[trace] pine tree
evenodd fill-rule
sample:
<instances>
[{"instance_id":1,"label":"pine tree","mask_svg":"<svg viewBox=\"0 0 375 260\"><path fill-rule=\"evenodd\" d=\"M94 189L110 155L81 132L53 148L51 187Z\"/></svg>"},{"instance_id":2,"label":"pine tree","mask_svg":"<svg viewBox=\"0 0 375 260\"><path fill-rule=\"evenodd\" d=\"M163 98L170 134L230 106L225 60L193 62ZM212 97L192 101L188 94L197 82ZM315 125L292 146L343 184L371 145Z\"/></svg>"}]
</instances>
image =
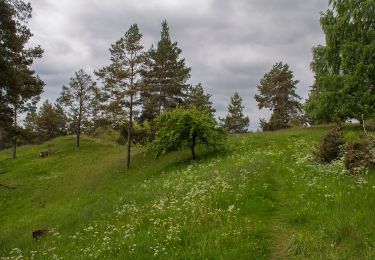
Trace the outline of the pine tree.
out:
<instances>
[{"instance_id":1,"label":"pine tree","mask_svg":"<svg viewBox=\"0 0 375 260\"><path fill-rule=\"evenodd\" d=\"M109 95L110 101L110 106L117 108L123 108L128 107L129 109L127 155L126 168L129 169L130 163L132 136L133 111L139 88L140 75L141 67L144 61L144 55L142 51L143 47L140 42L142 38L137 25L134 23L121 39L111 46L110 51L112 64L96 73L100 78L102 78L105 84L105 89L111 94Z\"/></svg>"},{"instance_id":2,"label":"pine tree","mask_svg":"<svg viewBox=\"0 0 375 260\"><path fill-rule=\"evenodd\" d=\"M76 146L79 147L80 145L80 137L82 130L89 118L91 114L91 103L94 96L94 92L93 89L96 85L89 74L88 74L82 69L78 70L80 71L75 72L75 76L71 78L69 84L62 87L62 91L58 100L58 104L61 105L67 109L67 113L69 116L70 121L74 126L74 130L76 134Z\"/></svg>"},{"instance_id":3,"label":"pine tree","mask_svg":"<svg viewBox=\"0 0 375 260\"><path fill-rule=\"evenodd\" d=\"M167 20L162 22L161 38L158 43L156 48L152 47L147 53L147 57L144 68L142 72L143 79L142 90L142 107L143 109L141 119L147 119L151 120L161 113L163 109L173 108L183 103L186 91L188 87L186 83L190 76L190 68L185 66L185 59L180 58L181 50L177 46L177 42L171 42Z\"/></svg>"},{"instance_id":4,"label":"pine tree","mask_svg":"<svg viewBox=\"0 0 375 260\"><path fill-rule=\"evenodd\" d=\"M48 140L65 134L66 128L67 118L64 112L62 107L58 104L54 105L47 101L49 100L45 101L40 109L36 118L36 131L38 135L43 140Z\"/></svg>"},{"instance_id":5,"label":"pine tree","mask_svg":"<svg viewBox=\"0 0 375 260\"><path fill-rule=\"evenodd\" d=\"M19 115L30 110L36 104L43 89L44 84L30 67L36 58L41 58L43 51L39 46L31 48L26 48L26 45L32 36L32 34L26 25L27 21L31 18L32 9L30 3L26 3L21 0L2 0L0 4L0 72L0 128L5 128L13 134L13 158L17 157L16 156L17 136L20 130L17 121Z\"/></svg>"},{"instance_id":6,"label":"pine tree","mask_svg":"<svg viewBox=\"0 0 375 260\"><path fill-rule=\"evenodd\" d=\"M259 95L255 95L255 98L258 103L259 109L268 108L273 112L269 123L266 123L263 118L261 121L265 128L271 130L275 130L289 127L292 117L300 111L300 106L299 100L301 99L295 92L299 80L294 80L293 72L289 68L288 64L283 64L282 62L278 62L273 67L270 72L266 73L257 87L260 93Z\"/></svg>"},{"instance_id":7,"label":"pine tree","mask_svg":"<svg viewBox=\"0 0 375 260\"><path fill-rule=\"evenodd\" d=\"M232 133L242 133L247 132L248 127L249 123L249 118L244 116L243 111L244 107L242 104L242 99L236 91L232 97L231 96L231 101L228 107L228 113L225 119L221 119L221 121L223 121L225 127Z\"/></svg>"},{"instance_id":8,"label":"pine tree","mask_svg":"<svg viewBox=\"0 0 375 260\"><path fill-rule=\"evenodd\" d=\"M200 83L195 86L189 86L187 93L186 100L185 98L184 103L186 107L193 107L199 110L207 110L211 112L211 113L215 113L216 110L212 107L212 102L210 101L211 95L212 94L205 94L201 83Z\"/></svg>"}]
</instances>

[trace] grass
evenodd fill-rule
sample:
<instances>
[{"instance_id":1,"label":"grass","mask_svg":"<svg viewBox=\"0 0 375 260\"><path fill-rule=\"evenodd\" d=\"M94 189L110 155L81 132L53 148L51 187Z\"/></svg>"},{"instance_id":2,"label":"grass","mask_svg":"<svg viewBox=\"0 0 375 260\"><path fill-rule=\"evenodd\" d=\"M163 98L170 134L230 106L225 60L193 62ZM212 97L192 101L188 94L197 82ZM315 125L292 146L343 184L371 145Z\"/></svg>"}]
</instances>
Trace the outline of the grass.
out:
<instances>
[{"instance_id":1,"label":"grass","mask_svg":"<svg viewBox=\"0 0 375 260\"><path fill-rule=\"evenodd\" d=\"M83 139L81 148L75 148L73 137L61 137L42 145L20 147L17 160L8 159L10 151L0 152L0 183L8 187L0 187L0 258L31 257L37 259L51 258L80 259L94 258L125 259L173 258L218 259L274 259L291 258L354 259L375 257L375 223L372 219L375 213L375 171L353 177L345 172L341 160L328 165L317 165L311 159L312 150L328 128L320 127L308 129L293 129L271 133L260 133L231 136L225 152L211 155L201 148L198 161L190 161L189 151L172 153L155 160L146 157L140 149L135 151L131 170L125 174L124 167L125 148L112 143L87 137ZM32 240L31 231L44 228L51 230L49 235L38 240ZM352 127L345 130L346 140L355 140L360 134L358 129ZM39 151L49 149L52 154L46 158L38 158Z\"/></svg>"}]
</instances>

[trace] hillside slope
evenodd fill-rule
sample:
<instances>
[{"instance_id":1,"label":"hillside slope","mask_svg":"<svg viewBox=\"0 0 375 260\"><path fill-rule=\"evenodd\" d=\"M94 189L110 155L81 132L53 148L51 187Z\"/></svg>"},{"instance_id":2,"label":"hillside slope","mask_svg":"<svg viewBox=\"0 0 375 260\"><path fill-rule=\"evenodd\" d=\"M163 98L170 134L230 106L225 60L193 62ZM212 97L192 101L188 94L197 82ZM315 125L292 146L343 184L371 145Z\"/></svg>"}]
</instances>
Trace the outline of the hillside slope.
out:
<instances>
[{"instance_id":1,"label":"hillside slope","mask_svg":"<svg viewBox=\"0 0 375 260\"><path fill-rule=\"evenodd\" d=\"M327 128L307 129L295 129L273 133L261 133L231 136L226 151L212 156L206 155L203 148L199 153L201 158L195 162L190 161L189 152L180 152L167 155L158 160L149 159L138 150L135 154L132 169L128 173L124 172L125 147L86 137L82 140L82 148L76 149L72 137L63 137L39 146L27 146L19 149L19 157L15 160L8 160L6 152L0 152L0 184L6 185L0 187L0 257L17 257L81 259L94 258L147 259L151 257L164 258L230 259L234 258L261 259L293 257L300 258L375 258L375 224L372 220L375 212L375 185L374 172L360 176L351 176L345 173L340 162L324 166L315 165L309 158L313 148ZM32 240L32 230L49 229L51 233L38 240ZM48 158L38 158L39 150L48 149L53 153ZM346 133L347 138L352 138L360 134L354 129L348 129Z\"/></svg>"}]
</instances>

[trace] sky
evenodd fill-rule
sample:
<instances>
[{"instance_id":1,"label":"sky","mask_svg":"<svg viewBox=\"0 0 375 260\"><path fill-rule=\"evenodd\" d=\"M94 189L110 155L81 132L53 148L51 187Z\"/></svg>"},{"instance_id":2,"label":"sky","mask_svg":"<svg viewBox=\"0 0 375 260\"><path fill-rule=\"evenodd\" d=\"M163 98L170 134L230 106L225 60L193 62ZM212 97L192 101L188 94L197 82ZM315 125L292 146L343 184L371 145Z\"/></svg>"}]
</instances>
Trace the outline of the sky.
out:
<instances>
[{"instance_id":1,"label":"sky","mask_svg":"<svg viewBox=\"0 0 375 260\"><path fill-rule=\"evenodd\" d=\"M312 59L311 47L324 43L324 36L319 23L320 13L328 8L328 0L188 0L63 0L59 1L43 0L30 0L33 10L33 16L29 23L29 27L34 35L29 45L41 45L45 52L43 58L36 61L33 67L46 84L42 98L54 101L60 93L62 85L67 84L76 71L82 68L90 73L109 64L109 46L122 37L132 24L137 23L143 36L142 43L146 51L160 39L161 22L166 19L169 25L171 40L178 42L178 47L182 49L181 57L185 58L187 65L192 68L189 83L193 84L202 83L206 92L212 94L212 100L217 111L217 116L224 117L231 97L236 90L241 96L245 107L244 112L250 119L250 130L257 129L260 117L269 117L269 110L258 110L254 96L257 92L257 85L265 73L269 71L276 62L288 63L296 79L300 81L297 87L297 93L305 99L308 95L309 88L313 83L313 75L310 69L310 63Z\"/></svg>"}]
</instances>

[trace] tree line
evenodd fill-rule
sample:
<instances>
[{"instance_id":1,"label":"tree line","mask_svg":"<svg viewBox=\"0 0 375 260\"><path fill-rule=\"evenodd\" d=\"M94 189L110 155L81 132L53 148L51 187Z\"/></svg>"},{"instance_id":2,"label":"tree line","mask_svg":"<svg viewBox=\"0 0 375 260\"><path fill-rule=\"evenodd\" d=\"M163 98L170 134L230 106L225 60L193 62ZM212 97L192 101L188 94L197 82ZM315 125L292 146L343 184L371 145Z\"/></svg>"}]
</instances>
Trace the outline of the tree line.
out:
<instances>
[{"instance_id":1,"label":"tree line","mask_svg":"<svg viewBox=\"0 0 375 260\"><path fill-rule=\"evenodd\" d=\"M162 21L160 39L147 50L141 45L142 35L137 24L133 24L121 38L110 46L109 65L97 70L91 75L82 69L76 71L68 83L62 87L61 93L54 105L47 100L37 111L36 106L44 87L44 83L31 68L33 61L42 57L43 51L40 46L32 48L25 48L32 34L27 27L27 21L31 18L32 6L20 0L0 0L0 36L1 69L0 84L0 146L4 147L12 142L14 158L16 155L16 147L21 138L43 141L65 134L76 134L76 144L79 148L81 133L92 133L100 127L107 127L122 132L127 146L126 168L130 166L131 146L137 142L146 142L154 139L161 122L156 119L165 111L177 108L196 109L209 112L213 118L215 112L210 94L205 92L202 84L193 85L189 84L191 68L187 66L177 43L171 40L167 20ZM373 35L374 21L373 12L368 12L373 6L373 1L336 1L332 0L327 11L321 15L322 28L326 35L326 44L313 48L313 58L311 68L315 76L315 81L306 104L301 104L301 99L296 92L298 81L294 77L293 72L286 63L278 62L263 76L257 87L259 93L254 96L259 109L269 109L271 113L270 119L260 119L261 130L272 131L305 123L323 123L354 118L362 122L367 118L373 117L375 112L374 43ZM250 119L243 114L243 99L235 92L229 103L227 116L218 120L230 133L247 133ZM18 121L19 115L28 113L22 128ZM179 115L187 115L180 110Z\"/></svg>"}]
</instances>

